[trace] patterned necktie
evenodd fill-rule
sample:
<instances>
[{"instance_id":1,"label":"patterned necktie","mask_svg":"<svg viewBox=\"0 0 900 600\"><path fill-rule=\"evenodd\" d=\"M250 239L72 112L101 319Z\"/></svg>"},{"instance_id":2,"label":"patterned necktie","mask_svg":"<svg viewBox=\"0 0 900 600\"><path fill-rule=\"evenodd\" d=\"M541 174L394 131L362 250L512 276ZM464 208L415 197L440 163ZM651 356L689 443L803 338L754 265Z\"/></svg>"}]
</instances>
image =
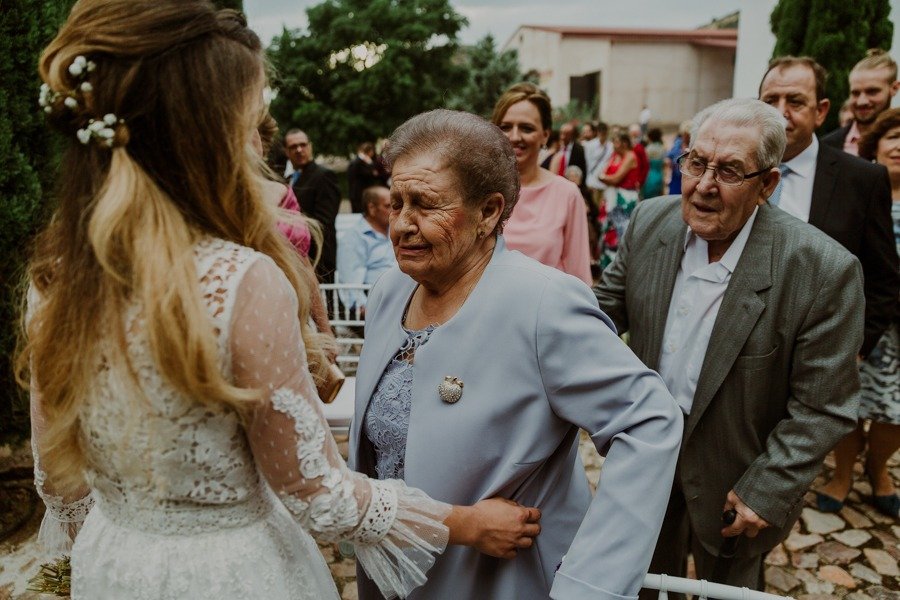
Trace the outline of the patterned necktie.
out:
<instances>
[{"instance_id":1,"label":"patterned necktie","mask_svg":"<svg viewBox=\"0 0 900 600\"><path fill-rule=\"evenodd\" d=\"M564 145L561 150L561 157L559 165L558 175L565 176L566 164L566 148Z\"/></svg>"},{"instance_id":2,"label":"patterned necktie","mask_svg":"<svg viewBox=\"0 0 900 600\"><path fill-rule=\"evenodd\" d=\"M772 194L767 201L773 206L779 206L785 178L788 172L792 170L785 164L780 164L778 168L781 174L780 180Z\"/></svg>"}]
</instances>

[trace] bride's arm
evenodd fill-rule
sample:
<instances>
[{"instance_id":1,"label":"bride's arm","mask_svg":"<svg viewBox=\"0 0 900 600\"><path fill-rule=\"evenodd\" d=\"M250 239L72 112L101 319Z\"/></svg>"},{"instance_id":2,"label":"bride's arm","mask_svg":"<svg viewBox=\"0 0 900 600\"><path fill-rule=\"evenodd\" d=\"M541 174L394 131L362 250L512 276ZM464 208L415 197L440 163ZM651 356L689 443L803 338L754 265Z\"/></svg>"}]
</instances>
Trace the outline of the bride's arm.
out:
<instances>
[{"instance_id":1,"label":"bride's arm","mask_svg":"<svg viewBox=\"0 0 900 600\"><path fill-rule=\"evenodd\" d=\"M348 470L328 429L314 385L308 373L304 347L298 324L296 296L283 274L269 259L261 259L249 268L238 289L232 321L231 342L233 373L236 386L263 390L263 399L247 420L248 437L261 472L299 523L317 538L326 542L345 538L356 542L358 560L386 596L405 595L424 582L427 570L449 542L471 545L497 556L514 556L515 548L531 546L531 537L537 535L539 512L491 499L473 507L454 507L435 500L397 480L377 481Z\"/></svg>"},{"instance_id":2,"label":"bride's arm","mask_svg":"<svg viewBox=\"0 0 900 600\"><path fill-rule=\"evenodd\" d=\"M59 491L43 469L41 461L41 443L47 429L41 395L33 372L30 387L31 439L33 457L35 486L46 507L38 535L38 541L45 550L54 553L66 553L70 551L75 538L83 522L93 505L93 501L87 484L65 493ZM38 295L32 286L28 293L28 309L26 313L26 323L30 323L39 301Z\"/></svg>"}]
</instances>

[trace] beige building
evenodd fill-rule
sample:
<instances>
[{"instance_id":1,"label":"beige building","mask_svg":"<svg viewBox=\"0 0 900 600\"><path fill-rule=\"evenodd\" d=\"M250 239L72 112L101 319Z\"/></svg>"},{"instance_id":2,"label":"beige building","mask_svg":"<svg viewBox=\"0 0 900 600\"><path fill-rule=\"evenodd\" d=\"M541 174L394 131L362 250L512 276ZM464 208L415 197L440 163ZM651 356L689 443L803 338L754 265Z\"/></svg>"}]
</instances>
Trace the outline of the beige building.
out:
<instances>
[{"instance_id":1,"label":"beige building","mask_svg":"<svg viewBox=\"0 0 900 600\"><path fill-rule=\"evenodd\" d=\"M653 113L652 124L672 126L692 116L703 107L732 95L737 37L737 29L662 30L522 25L502 48L517 50L521 70L536 72L555 106L563 106L573 100L599 106L599 118L611 124L624 124L636 122L645 103Z\"/></svg>"}]
</instances>

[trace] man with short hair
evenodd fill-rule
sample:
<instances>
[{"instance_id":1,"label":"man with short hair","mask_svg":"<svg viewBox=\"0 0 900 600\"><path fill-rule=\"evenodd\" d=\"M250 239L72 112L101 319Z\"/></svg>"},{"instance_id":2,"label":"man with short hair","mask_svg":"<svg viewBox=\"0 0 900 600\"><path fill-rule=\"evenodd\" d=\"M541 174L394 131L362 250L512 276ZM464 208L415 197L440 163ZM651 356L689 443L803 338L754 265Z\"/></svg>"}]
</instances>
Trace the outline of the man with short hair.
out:
<instances>
[{"instance_id":1,"label":"man with short hair","mask_svg":"<svg viewBox=\"0 0 900 600\"><path fill-rule=\"evenodd\" d=\"M873 349L893 317L900 286L891 217L891 188L885 167L868 162L819 142L813 132L825 120L830 104L825 94L826 70L812 58L787 56L773 59L760 84L760 99L776 108L787 121L787 145L780 165L783 183L769 201L786 212L816 227L837 241L859 258L863 268L866 306L864 337L858 354L865 356Z\"/></svg>"},{"instance_id":2,"label":"man with short hair","mask_svg":"<svg viewBox=\"0 0 900 600\"><path fill-rule=\"evenodd\" d=\"M382 273L396 264L396 260L388 234L388 226L391 209L390 190L382 186L370 186L363 191L361 196L364 212L358 223L344 232L338 245L337 259L339 279L339 283L358 284L373 284ZM342 303L349 308L359 307L364 317L366 295L363 291L340 290L339 294Z\"/></svg>"},{"instance_id":3,"label":"man with short hair","mask_svg":"<svg viewBox=\"0 0 900 600\"><path fill-rule=\"evenodd\" d=\"M582 146L576 139L576 128L574 123L569 122L562 125L560 129L560 161L556 173L561 176L565 176L565 172L568 167L572 165L578 166L584 173L588 172L585 157L585 152Z\"/></svg>"},{"instance_id":4,"label":"man with short hair","mask_svg":"<svg viewBox=\"0 0 900 600\"><path fill-rule=\"evenodd\" d=\"M821 142L858 156L858 144L860 137L870 129L878 115L890 107L892 99L900 88L900 83L897 79L898 68L896 63L885 51L878 49L868 50L867 56L856 64L849 74L850 97L848 100L853 119L850 124L841 127L822 137Z\"/></svg>"},{"instance_id":5,"label":"man with short hair","mask_svg":"<svg viewBox=\"0 0 900 600\"><path fill-rule=\"evenodd\" d=\"M803 506L803 497L829 447L854 427L858 407L856 353L862 339L862 279L858 261L831 238L765 202L780 182L778 164L785 145L784 121L778 112L756 100L731 98L703 110L695 118L690 153L681 160L682 195L650 199L637 206L613 263L605 270L595 291L600 305L621 333L630 332L629 346L646 365L658 371L686 415L685 430L668 508L650 571L684 577L688 552L694 555L697 578L762 590L764 555L789 534ZM721 556L726 537L738 536L735 557ZM725 526L720 517L729 509L736 512L734 523Z\"/></svg>"},{"instance_id":6,"label":"man with short hair","mask_svg":"<svg viewBox=\"0 0 900 600\"><path fill-rule=\"evenodd\" d=\"M284 150L294 170L287 178L293 189L303 214L318 221L322 227L323 237L320 260L316 266L316 273L321 282L333 282L336 265L336 242L335 219L339 209L341 199L336 177L333 171L319 165L314 161L313 146L305 132L299 129L291 129L284 136ZM315 256L315 249L311 248L310 255Z\"/></svg>"}]
</instances>

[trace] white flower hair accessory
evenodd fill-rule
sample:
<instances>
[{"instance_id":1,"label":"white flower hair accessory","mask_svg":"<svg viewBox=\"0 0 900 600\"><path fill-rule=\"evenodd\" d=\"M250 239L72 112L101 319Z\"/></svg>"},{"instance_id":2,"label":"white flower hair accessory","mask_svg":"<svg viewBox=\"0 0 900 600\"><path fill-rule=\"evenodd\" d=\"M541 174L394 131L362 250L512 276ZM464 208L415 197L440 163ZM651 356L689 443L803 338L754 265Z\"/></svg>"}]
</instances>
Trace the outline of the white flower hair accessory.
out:
<instances>
[{"instance_id":1,"label":"white flower hair accessory","mask_svg":"<svg viewBox=\"0 0 900 600\"><path fill-rule=\"evenodd\" d=\"M114 146L115 133L115 126L123 124L123 120L117 118L115 114L109 113L104 116L101 120L90 119L86 127L77 130L76 136L82 144L87 145L93 140L102 145L110 148Z\"/></svg>"},{"instance_id":2,"label":"white flower hair accessory","mask_svg":"<svg viewBox=\"0 0 900 600\"><path fill-rule=\"evenodd\" d=\"M83 94L93 92L93 87L89 81L83 81L73 89L66 92L59 92L52 90L46 82L40 86L39 104L47 114L51 113L55 104L61 99L64 106L71 110L75 110L80 106L76 96L79 92ZM69 74L80 80L86 79L87 75L95 70L97 66L95 62L88 60L85 56L77 55L67 69Z\"/></svg>"}]
</instances>

